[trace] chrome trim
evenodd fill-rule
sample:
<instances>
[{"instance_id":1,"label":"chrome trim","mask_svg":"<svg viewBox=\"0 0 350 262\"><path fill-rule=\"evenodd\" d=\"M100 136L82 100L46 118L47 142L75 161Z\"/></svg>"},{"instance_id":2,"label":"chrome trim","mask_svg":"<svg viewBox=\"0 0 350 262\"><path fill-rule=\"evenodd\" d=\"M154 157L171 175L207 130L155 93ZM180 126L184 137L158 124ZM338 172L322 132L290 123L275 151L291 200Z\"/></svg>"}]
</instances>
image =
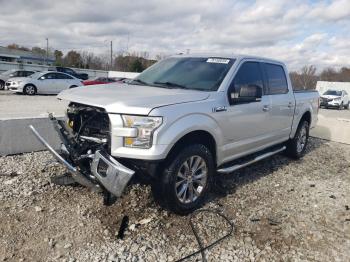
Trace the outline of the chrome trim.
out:
<instances>
[{"instance_id":1,"label":"chrome trim","mask_svg":"<svg viewBox=\"0 0 350 262\"><path fill-rule=\"evenodd\" d=\"M97 179L109 192L118 197L121 196L124 189L127 185L129 181L136 172L124 166L115 159L103 151L97 150L95 154L94 158L91 164L91 172ZM100 161L102 161L109 166L108 167L105 174L101 174L98 172L98 168Z\"/></svg>"},{"instance_id":2,"label":"chrome trim","mask_svg":"<svg viewBox=\"0 0 350 262\"><path fill-rule=\"evenodd\" d=\"M29 127L35 136L51 153L57 160L58 161L65 166L66 166L69 172L72 176L75 181L82 185L90 188L94 190L95 191L100 192L102 191L99 185L93 183L77 170L77 168L72 165L66 160L48 144L46 141L37 131L32 125L29 125Z\"/></svg>"},{"instance_id":3,"label":"chrome trim","mask_svg":"<svg viewBox=\"0 0 350 262\"><path fill-rule=\"evenodd\" d=\"M34 134L41 143L48 149L59 162L67 167L69 171L73 172L77 172L77 169L74 167L68 162L52 148L44 139L37 131L32 125L29 125L29 127Z\"/></svg>"}]
</instances>

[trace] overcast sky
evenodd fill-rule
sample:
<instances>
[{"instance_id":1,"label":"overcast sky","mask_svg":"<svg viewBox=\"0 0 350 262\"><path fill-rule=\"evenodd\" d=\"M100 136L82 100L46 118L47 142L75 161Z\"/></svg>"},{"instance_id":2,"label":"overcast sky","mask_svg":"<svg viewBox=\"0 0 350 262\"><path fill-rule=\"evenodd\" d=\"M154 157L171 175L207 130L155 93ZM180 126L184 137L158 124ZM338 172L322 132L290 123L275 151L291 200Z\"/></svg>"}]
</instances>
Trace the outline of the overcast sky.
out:
<instances>
[{"instance_id":1,"label":"overcast sky","mask_svg":"<svg viewBox=\"0 0 350 262\"><path fill-rule=\"evenodd\" d=\"M66 52L71 49L107 53L109 41L113 39L113 46L116 51L125 50L141 52L148 51L152 56L159 54L167 55L182 52L209 52L240 53L265 56L283 60L287 63L290 69L297 69L306 64L313 64L319 67L336 66L350 66L350 0L317 1L289 0L236 1L232 0L175 0L171 1L159 0L109 0L105 1L87 0L0 0L0 45L4 46L13 43L31 47L36 46L45 47L48 36L51 48Z\"/></svg>"}]
</instances>

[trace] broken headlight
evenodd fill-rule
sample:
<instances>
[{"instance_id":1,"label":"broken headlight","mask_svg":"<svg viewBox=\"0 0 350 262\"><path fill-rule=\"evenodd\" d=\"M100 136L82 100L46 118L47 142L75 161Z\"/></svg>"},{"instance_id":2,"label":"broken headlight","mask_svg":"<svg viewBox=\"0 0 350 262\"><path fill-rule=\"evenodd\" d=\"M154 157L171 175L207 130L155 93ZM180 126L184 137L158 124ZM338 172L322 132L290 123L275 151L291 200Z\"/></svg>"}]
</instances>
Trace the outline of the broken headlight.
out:
<instances>
[{"instance_id":1,"label":"broken headlight","mask_svg":"<svg viewBox=\"0 0 350 262\"><path fill-rule=\"evenodd\" d=\"M149 117L129 115L122 115L124 127L132 128L136 128L138 132L136 137L124 137L124 147L144 148L146 149L152 147L152 139L154 131L162 124L162 117Z\"/></svg>"}]
</instances>

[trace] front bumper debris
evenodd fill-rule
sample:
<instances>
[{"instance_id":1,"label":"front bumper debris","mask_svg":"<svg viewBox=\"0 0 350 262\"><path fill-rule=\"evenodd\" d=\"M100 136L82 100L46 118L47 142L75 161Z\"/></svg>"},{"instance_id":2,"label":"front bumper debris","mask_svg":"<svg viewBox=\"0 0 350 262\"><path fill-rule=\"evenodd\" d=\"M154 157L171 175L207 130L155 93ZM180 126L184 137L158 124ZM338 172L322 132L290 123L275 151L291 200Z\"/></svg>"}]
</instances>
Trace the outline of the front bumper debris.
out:
<instances>
[{"instance_id":1,"label":"front bumper debris","mask_svg":"<svg viewBox=\"0 0 350 262\"><path fill-rule=\"evenodd\" d=\"M70 139L64 139L64 134L60 132L60 128L56 126L57 120L52 118L56 131L58 132L62 142L62 154L58 153L38 132L31 124L29 127L38 140L46 147L57 160L59 162L65 166L76 182L82 185L90 188L98 192L108 192L119 198L132 177L136 172L124 166L111 156L102 150L96 150L95 154L90 154L87 158L92 159L90 165L90 173L88 176L80 172L80 167L72 164L68 157L66 157L69 150L66 149L71 147L65 143Z\"/></svg>"}]
</instances>

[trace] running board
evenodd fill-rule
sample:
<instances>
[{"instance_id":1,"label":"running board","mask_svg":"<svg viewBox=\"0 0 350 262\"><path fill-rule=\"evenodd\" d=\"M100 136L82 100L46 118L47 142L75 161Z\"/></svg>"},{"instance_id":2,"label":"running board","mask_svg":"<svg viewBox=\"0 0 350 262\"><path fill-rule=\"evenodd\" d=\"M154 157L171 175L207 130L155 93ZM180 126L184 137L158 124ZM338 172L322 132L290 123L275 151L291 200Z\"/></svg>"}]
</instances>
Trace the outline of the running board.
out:
<instances>
[{"instance_id":1,"label":"running board","mask_svg":"<svg viewBox=\"0 0 350 262\"><path fill-rule=\"evenodd\" d=\"M268 152L258 156L251 160L241 164L237 164L230 167L222 168L216 171L219 173L224 174L228 174L233 172L237 170L250 165L264 159L276 154L285 150L287 146L283 146L283 147L270 152Z\"/></svg>"}]
</instances>

